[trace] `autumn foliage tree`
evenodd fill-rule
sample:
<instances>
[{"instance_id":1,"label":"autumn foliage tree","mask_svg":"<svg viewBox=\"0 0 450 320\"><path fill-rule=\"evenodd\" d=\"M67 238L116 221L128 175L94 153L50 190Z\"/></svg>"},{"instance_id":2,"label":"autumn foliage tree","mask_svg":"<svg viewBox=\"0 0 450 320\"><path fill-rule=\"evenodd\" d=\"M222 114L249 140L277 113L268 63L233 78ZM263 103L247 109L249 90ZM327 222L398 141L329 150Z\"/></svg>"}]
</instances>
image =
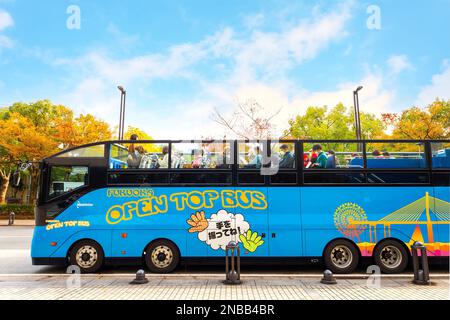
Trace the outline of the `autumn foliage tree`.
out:
<instances>
[{"instance_id":1,"label":"autumn foliage tree","mask_svg":"<svg viewBox=\"0 0 450 320\"><path fill-rule=\"evenodd\" d=\"M441 100L437 99L425 108L413 107L404 111L400 114L393 113L383 114L382 118L385 124L392 127L392 138L397 139L446 139L450 138L450 100Z\"/></svg>"},{"instance_id":2,"label":"autumn foliage tree","mask_svg":"<svg viewBox=\"0 0 450 320\"><path fill-rule=\"evenodd\" d=\"M110 139L112 135L109 125L105 122L97 119L91 115L82 115L75 117L73 111L63 105L53 105L48 99L31 103L16 103L9 107L0 110L0 155L0 175L1 179L0 202L4 202L12 172L17 167L17 163L23 161L35 162L58 151L62 148L67 148L91 142ZM37 165L29 168L32 179L32 196L36 194L38 171Z\"/></svg>"}]
</instances>

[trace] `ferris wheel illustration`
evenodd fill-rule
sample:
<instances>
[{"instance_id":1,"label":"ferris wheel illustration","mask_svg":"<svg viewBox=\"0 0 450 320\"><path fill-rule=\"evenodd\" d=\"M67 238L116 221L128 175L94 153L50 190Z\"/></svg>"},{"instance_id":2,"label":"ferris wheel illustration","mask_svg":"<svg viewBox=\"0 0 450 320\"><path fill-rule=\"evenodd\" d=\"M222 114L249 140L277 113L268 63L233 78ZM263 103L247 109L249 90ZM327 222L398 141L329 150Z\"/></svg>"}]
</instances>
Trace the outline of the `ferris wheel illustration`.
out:
<instances>
[{"instance_id":1,"label":"ferris wheel illustration","mask_svg":"<svg viewBox=\"0 0 450 320\"><path fill-rule=\"evenodd\" d=\"M360 236L364 231L367 227L367 217L363 208L356 204L351 202L348 202L341 205L335 210L334 217L334 223L339 232L340 232L345 236L351 238L356 238L360 242Z\"/></svg>"}]
</instances>

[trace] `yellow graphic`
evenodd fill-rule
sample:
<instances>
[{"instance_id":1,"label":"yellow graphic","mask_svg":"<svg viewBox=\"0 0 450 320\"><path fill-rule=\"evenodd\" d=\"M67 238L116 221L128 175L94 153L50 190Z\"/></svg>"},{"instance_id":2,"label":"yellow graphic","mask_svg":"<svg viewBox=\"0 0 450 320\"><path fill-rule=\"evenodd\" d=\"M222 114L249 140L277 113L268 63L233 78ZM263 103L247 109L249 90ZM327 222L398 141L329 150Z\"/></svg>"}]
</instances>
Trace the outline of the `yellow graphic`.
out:
<instances>
[{"instance_id":1,"label":"yellow graphic","mask_svg":"<svg viewBox=\"0 0 450 320\"><path fill-rule=\"evenodd\" d=\"M259 236L257 232L253 232L249 230L244 234L240 234L239 238L242 243L243 247L249 251L250 252L254 252L257 248L263 244L264 244L264 241L261 236Z\"/></svg>"},{"instance_id":2,"label":"yellow graphic","mask_svg":"<svg viewBox=\"0 0 450 320\"><path fill-rule=\"evenodd\" d=\"M116 224L122 221L127 221L131 219L136 215L138 217L144 217L162 213L166 213L168 209L168 201L166 195L162 195L160 196L155 196L148 198L141 199L136 201L130 201L125 203L121 205L114 205L107 211L106 216L106 221L110 224Z\"/></svg>"},{"instance_id":3,"label":"yellow graphic","mask_svg":"<svg viewBox=\"0 0 450 320\"><path fill-rule=\"evenodd\" d=\"M263 210L267 208L267 203L264 193L259 191L247 190L222 190L220 193L215 190L211 190L184 192L179 192L171 194L169 198L165 195L155 196L152 189L144 189L142 193L139 189L124 189L114 189L108 190L108 196L117 197L138 197L146 195L151 195L138 200L126 202L120 205L115 205L109 208L106 214L106 221L110 224L117 224L123 221L128 221L135 217L144 217L168 212L169 208L169 201L173 203L177 211L183 211L187 208L197 211L204 208L209 209L221 204L224 209L237 208Z\"/></svg>"},{"instance_id":4,"label":"yellow graphic","mask_svg":"<svg viewBox=\"0 0 450 320\"><path fill-rule=\"evenodd\" d=\"M189 230L189 233L201 232L206 229L208 228L208 222L206 218L205 217L204 211L199 211L201 212L196 212L196 214L191 215L191 218L186 221L191 227Z\"/></svg>"},{"instance_id":5,"label":"yellow graphic","mask_svg":"<svg viewBox=\"0 0 450 320\"><path fill-rule=\"evenodd\" d=\"M267 208L267 202L263 193L259 191L245 190L222 190L220 194L222 207L227 209L232 208L237 208L263 210ZM204 191L181 192L173 193L170 197L170 201L175 203L177 211L181 211L186 209L186 207L193 210L198 210L202 208L213 208L217 199L219 199L219 193L215 190L208 190Z\"/></svg>"},{"instance_id":6,"label":"yellow graphic","mask_svg":"<svg viewBox=\"0 0 450 320\"><path fill-rule=\"evenodd\" d=\"M107 189L107 197L122 198L128 198L137 197L141 198L146 197L151 197L155 194L154 193L153 189L145 188L111 188Z\"/></svg>"},{"instance_id":7,"label":"yellow graphic","mask_svg":"<svg viewBox=\"0 0 450 320\"><path fill-rule=\"evenodd\" d=\"M383 238L391 237L391 226L400 225L416 225L408 245L412 245L416 241L421 241L426 245L428 250L433 252L437 255L447 255L449 252L449 243L435 242L433 226L438 225L450 225L450 203L441 199L429 196L428 191L425 196L389 214L377 221L368 221L364 212L362 209L354 210L352 209L344 210L345 205L351 208L351 204L344 204L336 209L334 217L336 227L345 236L358 238L358 245L364 253L370 254L374 246L378 241L378 234L382 229ZM367 228L369 231L369 242L360 243L359 239L359 234ZM426 226L427 236L425 240L420 229L421 224ZM430 203L434 204L430 207ZM359 206L352 204L359 208ZM361 232L354 232L358 230Z\"/></svg>"},{"instance_id":8,"label":"yellow graphic","mask_svg":"<svg viewBox=\"0 0 450 320\"><path fill-rule=\"evenodd\" d=\"M71 227L90 227L90 222L88 221L68 221L60 222L57 220L53 220L52 223L47 225L46 228L47 231L51 230L56 229Z\"/></svg>"}]
</instances>

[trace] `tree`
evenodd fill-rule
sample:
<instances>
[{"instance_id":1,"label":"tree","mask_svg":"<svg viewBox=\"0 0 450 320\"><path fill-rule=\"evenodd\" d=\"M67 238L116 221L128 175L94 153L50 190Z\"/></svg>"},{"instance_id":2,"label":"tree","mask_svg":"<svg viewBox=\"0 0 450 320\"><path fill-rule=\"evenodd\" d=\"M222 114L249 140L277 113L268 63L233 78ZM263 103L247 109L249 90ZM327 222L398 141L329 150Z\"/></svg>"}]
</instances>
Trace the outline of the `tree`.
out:
<instances>
[{"instance_id":1,"label":"tree","mask_svg":"<svg viewBox=\"0 0 450 320\"><path fill-rule=\"evenodd\" d=\"M415 106L409 109L403 111L400 115L393 113L384 114L382 115L384 123L393 127L392 134L392 138L397 139L448 139L450 136L450 100L442 100L436 99L433 103L429 105L424 109Z\"/></svg>"},{"instance_id":2,"label":"tree","mask_svg":"<svg viewBox=\"0 0 450 320\"><path fill-rule=\"evenodd\" d=\"M36 131L31 120L18 113L12 111L6 119L0 122L0 144L1 156L3 165L1 166L0 175L2 179L2 185L0 191L0 203L4 202L12 172L15 170L16 163L22 161L35 161L41 157L50 153L55 149L57 145L47 134Z\"/></svg>"},{"instance_id":3,"label":"tree","mask_svg":"<svg viewBox=\"0 0 450 320\"><path fill-rule=\"evenodd\" d=\"M227 131L231 131L237 137L249 140L254 139L263 139L270 138L276 126L273 123L274 118L280 113L281 108L274 112L270 113L261 105L253 99L250 99L243 103L239 103L237 109L232 113L230 117L227 117L222 114L216 109L211 116L212 120L224 127Z\"/></svg>"},{"instance_id":4,"label":"tree","mask_svg":"<svg viewBox=\"0 0 450 320\"><path fill-rule=\"evenodd\" d=\"M15 103L11 106L0 110L0 153L1 166L0 175L2 179L2 185L0 191L0 202L4 202L11 174L18 162L23 161L35 162L60 150L59 146L66 148L97 141L110 139L112 134L108 124L90 115L81 115L75 118L72 110L62 105L54 105L48 100L43 100L32 103ZM29 168L32 179L32 188L31 193L34 198L36 194L39 169L35 164Z\"/></svg>"},{"instance_id":5,"label":"tree","mask_svg":"<svg viewBox=\"0 0 450 320\"><path fill-rule=\"evenodd\" d=\"M325 106L321 107L311 106L307 108L304 115L298 115L294 118L289 120L289 128L284 133L284 138L297 138L307 140L324 139L322 140L333 139L355 139L354 113L348 110L344 105L340 103L330 110ZM362 132L363 139L373 139L381 137L385 127L384 123L373 114L360 113Z\"/></svg>"}]
</instances>

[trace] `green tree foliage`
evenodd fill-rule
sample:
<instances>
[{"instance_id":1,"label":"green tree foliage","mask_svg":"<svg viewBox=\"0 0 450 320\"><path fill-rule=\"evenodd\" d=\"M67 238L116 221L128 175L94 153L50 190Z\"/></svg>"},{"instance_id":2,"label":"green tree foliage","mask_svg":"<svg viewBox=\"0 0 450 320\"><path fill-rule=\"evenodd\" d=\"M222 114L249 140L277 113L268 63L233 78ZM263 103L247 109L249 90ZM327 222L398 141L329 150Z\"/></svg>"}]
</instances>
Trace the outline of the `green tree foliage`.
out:
<instances>
[{"instance_id":1,"label":"green tree foliage","mask_svg":"<svg viewBox=\"0 0 450 320\"><path fill-rule=\"evenodd\" d=\"M340 103L330 110L325 106L321 107L311 106L307 108L304 115L299 115L294 118L289 120L289 127L284 133L284 137L303 139L318 139L322 140L333 139L355 139L354 113ZM374 114L362 113L360 115L361 121L362 133L363 139L374 139L383 137L384 133L385 125L382 120L377 118Z\"/></svg>"}]
</instances>

